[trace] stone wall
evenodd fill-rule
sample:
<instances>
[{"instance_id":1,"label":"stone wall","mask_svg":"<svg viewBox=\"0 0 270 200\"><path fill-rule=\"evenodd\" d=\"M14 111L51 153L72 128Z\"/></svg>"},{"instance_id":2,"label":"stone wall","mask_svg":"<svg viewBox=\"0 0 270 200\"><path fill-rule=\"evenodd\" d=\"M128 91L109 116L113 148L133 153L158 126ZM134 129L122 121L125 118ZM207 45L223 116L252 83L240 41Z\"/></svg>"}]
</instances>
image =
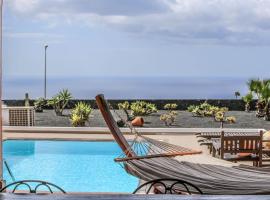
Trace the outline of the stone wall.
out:
<instances>
[{"instance_id":1,"label":"stone wall","mask_svg":"<svg viewBox=\"0 0 270 200\"><path fill-rule=\"evenodd\" d=\"M168 103L176 103L178 106L178 110L186 110L188 106L193 105L199 105L207 100L203 99L182 99L168 100L170 99L162 100L152 100L146 99L148 100L143 100L149 102L150 102L155 104L159 110L162 110L164 105ZM212 105L227 107L231 110L239 111L243 111L245 107L245 103L242 100L238 99L210 99L206 101L208 102ZM75 100L71 100L68 106L68 108L73 108L76 103L80 101L83 101L89 103L93 108L97 108L97 106L94 100L87 100L73 99ZM24 100L4 100L4 103L9 106L24 106ZM110 103L114 108L118 108L117 105L118 103L126 101L133 102L137 100L108 100ZM255 101L253 101L251 105L251 109L255 111ZM35 100L30 100L30 105L33 105L34 101ZM52 109L51 107L47 107L47 109Z\"/></svg>"}]
</instances>

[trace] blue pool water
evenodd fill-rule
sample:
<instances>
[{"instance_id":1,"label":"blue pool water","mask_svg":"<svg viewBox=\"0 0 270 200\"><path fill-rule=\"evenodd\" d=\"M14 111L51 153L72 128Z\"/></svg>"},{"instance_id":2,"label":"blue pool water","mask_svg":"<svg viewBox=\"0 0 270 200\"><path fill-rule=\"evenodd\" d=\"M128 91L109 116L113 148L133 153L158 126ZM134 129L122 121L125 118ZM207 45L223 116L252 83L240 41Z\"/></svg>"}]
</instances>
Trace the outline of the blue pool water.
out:
<instances>
[{"instance_id":1,"label":"blue pool water","mask_svg":"<svg viewBox=\"0 0 270 200\"><path fill-rule=\"evenodd\" d=\"M13 174L16 180L29 179L36 179L45 180L56 184L60 186L65 190L70 192L74 191L83 192L131 192L138 186L138 179L126 173L124 169L118 164L113 161L113 159L121 154L121 151L115 142L91 142L69 141L39 141L9 140L4 142L4 158L8 163ZM4 177L8 183L12 182L11 178L8 173L6 168L4 165Z\"/></svg>"}]
</instances>

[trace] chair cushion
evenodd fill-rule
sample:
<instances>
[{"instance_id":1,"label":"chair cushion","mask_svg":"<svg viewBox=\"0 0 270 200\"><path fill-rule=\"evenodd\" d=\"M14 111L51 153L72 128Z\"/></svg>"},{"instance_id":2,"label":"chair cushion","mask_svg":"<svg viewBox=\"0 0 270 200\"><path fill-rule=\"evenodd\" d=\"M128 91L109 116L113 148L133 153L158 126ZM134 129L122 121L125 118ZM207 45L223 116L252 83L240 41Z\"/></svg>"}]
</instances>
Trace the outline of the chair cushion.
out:
<instances>
[{"instance_id":1,"label":"chair cushion","mask_svg":"<svg viewBox=\"0 0 270 200\"><path fill-rule=\"evenodd\" d=\"M227 160L234 160L248 158L253 159L257 158L257 155L250 153L239 153L235 155L236 154L225 153L224 155L224 159Z\"/></svg>"},{"instance_id":2,"label":"chair cushion","mask_svg":"<svg viewBox=\"0 0 270 200\"><path fill-rule=\"evenodd\" d=\"M238 153L238 155L237 153L238 157L243 157L252 156L252 153Z\"/></svg>"}]
</instances>

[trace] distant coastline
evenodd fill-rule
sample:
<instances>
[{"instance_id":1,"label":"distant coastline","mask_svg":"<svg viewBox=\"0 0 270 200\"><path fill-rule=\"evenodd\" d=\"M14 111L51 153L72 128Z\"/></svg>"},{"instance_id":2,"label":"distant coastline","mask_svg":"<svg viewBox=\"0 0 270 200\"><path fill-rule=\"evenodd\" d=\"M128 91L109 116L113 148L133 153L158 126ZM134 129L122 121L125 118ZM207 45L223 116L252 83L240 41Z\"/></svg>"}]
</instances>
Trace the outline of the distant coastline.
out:
<instances>
[{"instance_id":1,"label":"distant coastline","mask_svg":"<svg viewBox=\"0 0 270 200\"><path fill-rule=\"evenodd\" d=\"M240 93L245 94L247 90L246 84L247 78L213 77L171 77L167 76L151 77L104 77L98 76L96 77L58 77L48 78L48 92L49 96L56 94L60 89L67 88L72 92L74 98L79 99L94 99L95 95L99 93L103 93L106 94L107 98L116 99L234 99L234 91L240 91ZM32 99L43 96L43 79L34 77L20 78L9 78L5 77L3 83L3 95L4 99L23 99L27 91Z\"/></svg>"}]
</instances>

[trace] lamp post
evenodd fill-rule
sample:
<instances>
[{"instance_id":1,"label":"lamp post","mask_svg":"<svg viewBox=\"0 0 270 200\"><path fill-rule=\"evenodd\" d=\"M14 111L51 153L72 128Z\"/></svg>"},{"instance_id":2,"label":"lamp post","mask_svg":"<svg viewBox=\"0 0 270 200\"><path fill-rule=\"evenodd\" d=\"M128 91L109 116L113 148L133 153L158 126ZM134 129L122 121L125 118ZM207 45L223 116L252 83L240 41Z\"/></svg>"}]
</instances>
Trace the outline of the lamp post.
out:
<instances>
[{"instance_id":1,"label":"lamp post","mask_svg":"<svg viewBox=\"0 0 270 200\"><path fill-rule=\"evenodd\" d=\"M47 51L48 45L46 45L44 46L45 50L45 70L44 77L45 75L44 80L44 97L46 100L47 94Z\"/></svg>"}]
</instances>

